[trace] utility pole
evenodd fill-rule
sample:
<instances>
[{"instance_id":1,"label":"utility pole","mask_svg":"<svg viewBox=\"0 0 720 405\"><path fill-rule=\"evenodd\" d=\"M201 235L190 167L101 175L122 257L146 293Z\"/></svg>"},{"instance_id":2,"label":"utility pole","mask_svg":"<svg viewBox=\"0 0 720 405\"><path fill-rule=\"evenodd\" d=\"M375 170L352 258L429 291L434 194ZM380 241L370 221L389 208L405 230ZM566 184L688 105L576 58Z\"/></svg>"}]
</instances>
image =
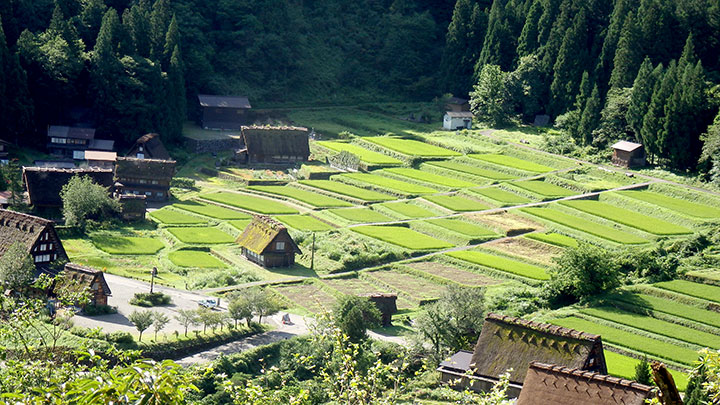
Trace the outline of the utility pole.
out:
<instances>
[{"instance_id":1,"label":"utility pole","mask_svg":"<svg viewBox=\"0 0 720 405\"><path fill-rule=\"evenodd\" d=\"M315 243L315 233L313 232L312 248L311 253L311 270L314 270L314 261Z\"/></svg>"},{"instance_id":2,"label":"utility pole","mask_svg":"<svg viewBox=\"0 0 720 405\"><path fill-rule=\"evenodd\" d=\"M151 279L150 294L153 294L154 280L157 274L157 268L155 267L154 266L151 272Z\"/></svg>"}]
</instances>

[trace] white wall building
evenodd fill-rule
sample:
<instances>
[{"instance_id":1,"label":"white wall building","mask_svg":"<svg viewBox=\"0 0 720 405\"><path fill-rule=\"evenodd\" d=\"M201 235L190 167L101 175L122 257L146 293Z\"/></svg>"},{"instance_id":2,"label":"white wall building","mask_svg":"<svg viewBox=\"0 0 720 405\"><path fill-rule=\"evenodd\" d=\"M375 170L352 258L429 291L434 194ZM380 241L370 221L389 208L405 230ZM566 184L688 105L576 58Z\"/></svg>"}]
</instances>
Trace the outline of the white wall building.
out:
<instances>
[{"instance_id":1,"label":"white wall building","mask_svg":"<svg viewBox=\"0 0 720 405\"><path fill-rule=\"evenodd\" d=\"M471 112L446 112L443 121L443 128L447 130L470 129L472 125L472 121L473 115Z\"/></svg>"}]
</instances>

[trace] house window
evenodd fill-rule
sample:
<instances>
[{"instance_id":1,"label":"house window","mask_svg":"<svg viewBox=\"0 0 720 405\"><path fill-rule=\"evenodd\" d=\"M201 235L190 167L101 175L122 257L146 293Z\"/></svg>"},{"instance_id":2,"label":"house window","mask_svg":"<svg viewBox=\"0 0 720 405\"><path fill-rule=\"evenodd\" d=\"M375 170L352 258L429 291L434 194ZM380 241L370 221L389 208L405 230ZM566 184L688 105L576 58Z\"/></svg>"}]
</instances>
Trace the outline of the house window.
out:
<instances>
[{"instance_id":1,"label":"house window","mask_svg":"<svg viewBox=\"0 0 720 405\"><path fill-rule=\"evenodd\" d=\"M139 146L138 148L139 152L143 152L144 151L143 146Z\"/></svg>"},{"instance_id":2,"label":"house window","mask_svg":"<svg viewBox=\"0 0 720 405\"><path fill-rule=\"evenodd\" d=\"M49 245L49 250L52 250L53 249L53 245L51 242Z\"/></svg>"},{"instance_id":3,"label":"house window","mask_svg":"<svg viewBox=\"0 0 720 405\"><path fill-rule=\"evenodd\" d=\"M85 151L79 150L81 151L75 150L77 151L73 151L73 159L78 160L84 160L85 158Z\"/></svg>"},{"instance_id":4,"label":"house window","mask_svg":"<svg viewBox=\"0 0 720 405\"><path fill-rule=\"evenodd\" d=\"M155 185L159 184L158 180L153 180L152 179L151 184Z\"/></svg>"},{"instance_id":5,"label":"house window","mask_svg":"<svg viewBox=\"0 0 720 405\"><path fill-rule=\"evenodd\" d=\"M146 196L150 197L152 196L152 192L148 191L146 191L145 194Z\"/></svg>"},{"instance_id":6,"label":"house window","mask_svg":"<svg viewBox=\"0 0 720 405\"><path fill-rule=\"evenodd\" d=\"M65 138L58 138L55 137L51 138L51 143L60 144L66 144L67 139Z\"/></svg>"},{"instance_id":7,"label":"house window","mask_svg":"<svg viewBox=\"0 0 720 405\"><path fill-rule=\"evenodd\" d=\"M40 250L42 251L46 251L47 249L47 244L41 244L40 246Z\"/></svg>"},{"instance_id":8,"label":"house window","mask_svg":"<svg viewBox=\"0 0 720 405\"><path fill-rule=\"evenodd\" d=\"M46 255L39 255L35 256L35 263L39 263L48 262L50 261L50 255L48 254L44 254Z\"/></svg>"},{"instance_id":9,"label":"house window","mask_svg":"<svg viewBox=\"0 0 720 405\"><path fill-rule=\"evenodd\" d=\"M276 242L276 250L277 250L281 251L285 249L285 242Z\"/></svg>"},{"instance_id":10,"label":"house window","mask_svg":"<svg viewBox=\"0 0 720 405\"><path fill-rule=\"evenodd\" d=\"M144 179L140 179L139 178L138 183L142 184L146 184L147 182L148 181Z\"/></svg>"},{"instance_id":11,"label":"house window","mask_svg":"<svg viewBox=\"0 0 720 405\"><path fill-rule=\"evenodd\" d=\"M144 153L137 153L136 157L139 159L144 159Z\"/></svg>"},{"instance_id":12,"label":"house window","mask_svg":"<svg viewBox=\"0 0 720 405\"><path fill-rule=\"evenodd\" d=\"M158 197L162 197L165 195L161 192L157 192L156 195Z\"/></svg>"}]
</instances>

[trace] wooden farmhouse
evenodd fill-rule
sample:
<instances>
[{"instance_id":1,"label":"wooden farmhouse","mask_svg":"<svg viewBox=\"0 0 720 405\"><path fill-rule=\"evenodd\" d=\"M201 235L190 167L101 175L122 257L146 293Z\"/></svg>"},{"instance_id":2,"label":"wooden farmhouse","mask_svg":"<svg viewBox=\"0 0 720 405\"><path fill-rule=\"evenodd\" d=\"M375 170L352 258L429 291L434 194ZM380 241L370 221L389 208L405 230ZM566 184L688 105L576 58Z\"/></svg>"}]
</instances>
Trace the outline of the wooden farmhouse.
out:
<instances>
[{"instance_id":1,"label":"wooden farmhouse","mask_svg":"<svg viewBox=\"0 0 720 405\"><path fill-rule=\"evenodd\" d=\"M267 268L278 267L287 267L292 266L295 262L295 254L300 254L302 253L298 246L290 236L286 228L279 222L267 216L256 215L236 241L241 246L243 255L249 260L262 266Z\"/></svg>"},{"instance_id":2,"label":"wooden farmhouse","mask_svg":"<svg viewBox=\"0 0 720 405\"><path fill-rule=\"evenodd\" d=\"M136 221L145 219L147 208L147 195L121 194L115 194L115 196L119 201L121 209L121 215L124 220ZM116 182L116 189L118 188L122 189L122 184Z\"/></svg>"},{"instance_id":3,"label":"wooden farmhouse","mask_svg":"<svg viewBox=\"0 0 720 405\"><path fill-rule=\"evenodd\" d=\"M471 129L473 116L472 112L454 112L450 111L445 114L443 121L443 128L447 130L452 130Z\"/></svg>"},{"instance_id":4,"label":"wooden farmhouse","mask_svg":"<svg viewBox=\"0 0 720 405\"><path fill-rule=\"evenodd\" d=\"M47 146L48 152L52 155L79 160L84 160L84 152L87 150L112 151L114 147L114 141L110 140L95 139L95 129L91 128L60 126L49 126L47 134L48 139Z\"/></svg>"},{"instance_id":5,"label":"wooden farmhouse","mask_svg":"<svg viewBox=\"0 0 720 405\"><path fill-rule=\"evenodd\" d=\"M93 167L109 169L113 170L117 156L117 152L97 151L89 151L85 151L84 156L86 163L88 167Z\"/></svg>"},{"instance_id":6,"label":"wooden farmhouse","mask_svg":"<svg viewBox=\"0 0 720 405\"><path fill-rule=\"evenodd\" d=\"M202 127L206 129L223 130L239 130L244 125L251 123L248 111L252 108L247 97L241 96L198 95L201 111Z\"/></svg>"},{"instance_id":7,"label":"wooden farmhouse","mask_svg":"<svg viewBox=\"0 0 720 405\"><path fill-rule=\"evenodd\" d=\"M20 242L27 250L37 267L43 267L57 260L67 260L68 258L54 227L54 222L38 217L9 210L0 209L0 258L4 255L13 243Z\"/></svg>"},{"instance_id":8,"label":"wooden farmhouse","mask_svg":"<svg viewBox=\"0 0 720 405\"><path fill-rule=\"evenodd\" d=\"M470 105L468 100L456 97L452 97L446 100L446 110L452 112L470 112Z\"/></svg>"},{"instance_id":9,"label":"wooden farmhouse","mask_svg":"<svg viewBox=\"0 0 720 405\"><path fill-rule=\"evenodd\" d=\"M473 352L465 351L459 352L440 364L441 380L463 388L468 387L477 392L489 391L502 374L511 368L509 394L516 398L522 387L530 362L535 361L566 366L572 368L606 374L607 370L600 336L548 324L538 323L517 318L489 313L486 318L481 333Z\"/></svg>"},{"instance_id":10,"label":"wooden farmhouse","mask_svg":"<svg viewBox=\"0 0 720 405\"><path fill-rule=\"evenodd\" d=\"M272 163L283 164L307 161L310 154L308 132L307 128L299 127L246 126L242 128L242 137L245 145L245 149L241 149L238 153L240 160L246 163Z\"/></svg>"},{"instance_id":11,"label":"wooden farmhouse","mask_svg":"<svg viewBox=\"0 0 720 405\"><path fill-rule=\"evenodd\" d=\"M176 162L172 160L141 159L131 157L117 158L115 170L115 195L129 194L146 196L147 201L151 201L155 202L166 201L169 197L169 193L170 183L175 173Z\"/></svg>"},{"instance_id":12,"label":"wooden farmhouse","mask_svg":"<svg viewBox=\"0 0 720 405\"><path fill-rule=\"evenodd\" d=\"M620 141L611 146L613 149L612 163L618 166L628 168L641 167L646 164L646 157L644 148L642 144L626 141Z\"/></svg>"},{"instance_id":13,"label":"wooden farmhouse","mask_svg":"<svg viewBox=\"0 0 720 405\"><path fill-rule=\"evenodd\" d=\"M171 160L171 157L164 145L160 139L160 135L156 133L152 133L141 136L135 143L126 156L141 159Z\"/></svg>"},{"instance_id":14,"label":"wooden farmhouse","mask_svg":"<svg viewBox=\"0 0 720 405\"><path fill-rule=\"evenodd\" d=\"M65 288L74 291L80 292L86 289L89 293L89 300L88 304L96 306L107 305L108 296L112 294L102 271L92 268L73 263L67 263L64 267L63 272L59 273L60 278L56 278L54 291L55 289L56 293L59 289Z\"/></svg>"},{"instance_id":15,"label":"wooden farmhouse","mask_svg":"<svg viewBox=\"0 0 720 405\"><path fill-rule=\"evenodd\" d=\"M4 164L8 164L9 162L9 154L8 149L11 144L8 142L4 140L0 139L0 163Z\"/></svg>"},{"instance_id":16,"label":"wooden farmhouse","mask_svg":"<svg viewBox=\"0 0 720 405\"><path fill-rule=\"evenodd\" d=\"M61 190L64 185L68 183L73 176L88 176L96 183L107 188L109 193L113 183L113 170L110 168L100 168L92 167L65 169L65 168L42 167L23 167L23 181L27 190L30 204L35 207L52 208L62 207L62 201L60 195Z\"/></svg>"},{"instance_id":17,"label":"wooden farmhouse","mask_svg":"<svg viewBox=\"0 0 720 405\"><path fill-rule=\"evenodd\" d=\"M646 400L656 397L653 387L635 382L602 374L561 366L546 364L539 362L532 362L529 367L522 390L516 403L518 405L531 405L542 404L565 405L644 405Z\"/></svg>"}]
</instances>

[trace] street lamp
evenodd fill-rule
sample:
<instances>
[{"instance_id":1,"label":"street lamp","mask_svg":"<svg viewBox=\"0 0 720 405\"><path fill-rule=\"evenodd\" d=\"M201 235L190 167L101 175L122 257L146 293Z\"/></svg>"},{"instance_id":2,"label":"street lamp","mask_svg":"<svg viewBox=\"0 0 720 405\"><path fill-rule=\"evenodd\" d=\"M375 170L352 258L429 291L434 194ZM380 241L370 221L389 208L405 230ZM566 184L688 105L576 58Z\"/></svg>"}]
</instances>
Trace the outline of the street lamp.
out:
<instances>
[{"instance_id":1,"label":"street lamp","mask_svg":"<svg viewBox=\"0 0 720 405\"><path fill-rule=\"evenodd\" d=\"M153 294L154 280L154 279L157 275L157 268L155 267L154 266L151 272L151 279L150 294Z\"/></svg>"}]
</instances>

